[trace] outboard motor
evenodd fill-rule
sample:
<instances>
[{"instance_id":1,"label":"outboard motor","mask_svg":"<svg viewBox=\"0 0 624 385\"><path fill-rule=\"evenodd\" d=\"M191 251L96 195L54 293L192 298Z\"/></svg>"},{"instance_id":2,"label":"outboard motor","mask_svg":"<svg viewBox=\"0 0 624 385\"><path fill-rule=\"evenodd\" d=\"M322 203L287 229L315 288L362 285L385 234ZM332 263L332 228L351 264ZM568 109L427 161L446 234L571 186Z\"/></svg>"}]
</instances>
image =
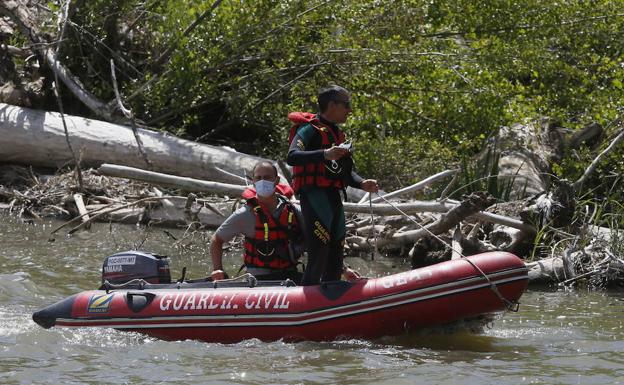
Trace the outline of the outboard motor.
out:
<instances>
[{"instance_id":1,"label":"outboard motor","mask_svg":"<svg viewBox=\"0 0 624 385\"><path fill-rule=\"evenodd\" d=\"M102 274L102 285L106 281L112 284L121 284L136 279L143 279L149 283L164 284L171 283L171 278L169 264L166 256L158 255L140 251L125 251L108 256L103 263Z\"/></svg>"}]
</instances>

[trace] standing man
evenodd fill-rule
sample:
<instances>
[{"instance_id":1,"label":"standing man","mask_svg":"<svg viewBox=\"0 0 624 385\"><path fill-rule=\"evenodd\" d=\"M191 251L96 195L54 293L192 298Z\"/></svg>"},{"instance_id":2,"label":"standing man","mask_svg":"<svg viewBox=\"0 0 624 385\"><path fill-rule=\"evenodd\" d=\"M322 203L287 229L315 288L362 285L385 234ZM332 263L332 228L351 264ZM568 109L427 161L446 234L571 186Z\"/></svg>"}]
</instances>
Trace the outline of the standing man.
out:
<instances>
[{"instance_id":1,"label":"standing man","mask_svg":"<svg viewBox=\"0 0 624 385\"><path fill-rule=\"evenodd\" d=\"M316 285L323 281L339 280L343 271L349 280L353 272L343 266L344 241L346 233L345 218L340 192L350 186L372 193L378 191L377 181L373 179L364 179L354 172L350 146L345 141L345 135L337 125L346 122L348 115L352 112L349 91L336 85L321 90L318 95L319 113L315 115L307 113L291 113L288 118L296 124L291 131L287 163L293 167L293 190L299 195L308 245L308 262L302 282L303 285Z\"/></svg>"},{"instance_id":2,"label":"standing man","mask_svg":"<svg viewBox=\"0 0 624 385\"><path fill-rule=\"evenodd\" d=\"M211 276L214 281L226 278L222 263L223 244L241 234L245 235L244 246L244 264L246 272L250 273L260 280L279 280L290 279L299 283L303 274L297 270L297 262L302 252L303 236L300 225L301 217L299 209L294 206L287 197L276 192L276 187L280 193L285 193L284 187L290 190L287 185L278 185L279 177L275 165L268 161L260 161L254 166L253 173L254 189L248 189L242 194L247 203L231 215L216 231L210 240L210 252L213 265Z\"/></svg>"}]
</instances>

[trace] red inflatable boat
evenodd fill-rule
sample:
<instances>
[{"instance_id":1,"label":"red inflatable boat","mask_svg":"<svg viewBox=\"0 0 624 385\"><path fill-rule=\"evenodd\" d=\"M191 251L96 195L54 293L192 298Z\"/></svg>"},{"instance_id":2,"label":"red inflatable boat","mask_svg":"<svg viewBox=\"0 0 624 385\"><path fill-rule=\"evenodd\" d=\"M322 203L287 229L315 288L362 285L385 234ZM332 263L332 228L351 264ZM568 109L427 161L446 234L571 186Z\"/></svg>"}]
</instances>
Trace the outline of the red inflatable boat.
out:
<instances>
[{"instance_id":1,"label":"red inflatable boat","mask_svg":"<svg viewBox=\"0 0 624 385\"><path fill-rule=\"evenodd\" d=\"M290 282L257 282L251 276L243 282L208 282L148 283L149 279L168 272L168 266L158 265L153 276L112 285L107 279L102 290L87 291L74 295L33 314L33 319L42 327L105 327L138 332L166 340L192 339L228 343L253 338L269 341L282 339L288 341L360 338L368 339L404 333L421 328L443 324L510 309L515 305L527 286L527 269L522 261L511 253L489 252L380 278L366 279L353 283L341 281L325 283L319 286L296 286ZM124 267L133 267L144 254L137 252L125 252L109 257L104 266L104 274L121 274Z\"/></svg>"}]
</instances>

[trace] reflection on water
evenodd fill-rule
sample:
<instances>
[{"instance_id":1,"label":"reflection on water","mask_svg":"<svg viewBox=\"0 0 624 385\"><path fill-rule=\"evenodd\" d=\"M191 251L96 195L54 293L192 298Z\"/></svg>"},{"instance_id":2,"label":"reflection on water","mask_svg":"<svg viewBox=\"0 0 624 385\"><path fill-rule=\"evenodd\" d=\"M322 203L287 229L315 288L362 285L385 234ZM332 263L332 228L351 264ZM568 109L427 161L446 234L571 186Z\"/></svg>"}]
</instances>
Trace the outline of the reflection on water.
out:
<instances>
[{"instance_id":1,"label":"reflection on water","mask_svg":"<svg viewBox=\"0 0 624 385\"><path fill-rule=\"evenodd\" d=\"M522 297L520 312L507 314L483 327L483 322L420 331L407 335L371 341L354 340L316 343L306 342L293 344L280 342L266 343L254 340L228 345L188 341L168 342L156 340L139 334L97 329L41 329L30 318L33 311L76 292L94 288L99 284L101 264L106 255L133 248L142 243L144 249L170 256L173 278L186 266L191 278L205 276L210 267L205 234L185 239L183 230L170 231L171 237L160 229L145 230L130 226L99 224L91 231L69 238L58 235L49 243L49 231L59 224L27 225L3 214L0 218L0 319L0 383L16 384L49 383L84 384L117 383L203 384L207 383L278 384L388 383L393 385L421 383L442 384L621 384L624 377L624 297L623 292L599 293L529 292ZM407 269L408 261L380 258L373 262L351 257L349 263L368 276L379 276ZM233 250L225 255L226 269L235 273L240 263L239 251Z\"/></svg>"}]
</instances>

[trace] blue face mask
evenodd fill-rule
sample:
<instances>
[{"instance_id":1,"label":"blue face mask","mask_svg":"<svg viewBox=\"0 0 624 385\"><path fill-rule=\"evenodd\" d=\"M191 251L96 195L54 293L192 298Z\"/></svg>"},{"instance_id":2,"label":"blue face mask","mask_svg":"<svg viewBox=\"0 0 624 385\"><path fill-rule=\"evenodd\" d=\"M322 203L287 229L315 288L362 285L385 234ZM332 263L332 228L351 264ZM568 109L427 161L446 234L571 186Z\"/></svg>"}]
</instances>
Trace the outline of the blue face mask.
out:
<instances>
[{"instance_id":1,"label":"blue face mask","mask_svg":"<svg viewBox=\"0 0 624 385\"><path fill-rule=\"evenodd\" d=\"M272 195L275 191L275 183L271 181L264 180L260 180L254 183L257 195L261 197L268 197Z\"/></svg>"}]
</instances>

